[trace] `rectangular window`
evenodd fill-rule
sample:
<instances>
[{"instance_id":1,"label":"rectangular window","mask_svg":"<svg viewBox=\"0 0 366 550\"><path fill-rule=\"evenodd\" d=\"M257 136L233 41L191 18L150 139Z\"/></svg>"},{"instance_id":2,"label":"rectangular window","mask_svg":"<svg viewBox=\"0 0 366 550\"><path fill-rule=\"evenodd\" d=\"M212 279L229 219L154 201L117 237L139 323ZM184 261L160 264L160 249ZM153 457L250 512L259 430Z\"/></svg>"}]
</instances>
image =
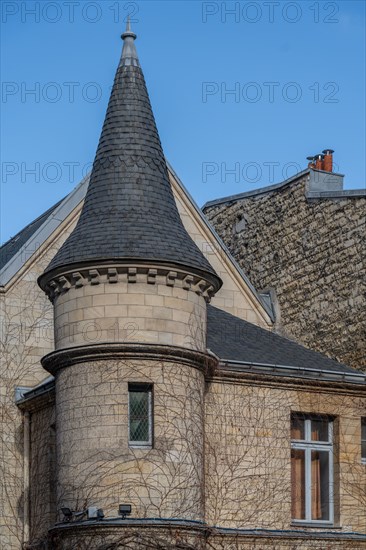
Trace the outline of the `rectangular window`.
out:
<instances>
[{"instance_id":1,"label":"rectangular window","mask_svg":"<svg viewBox=\"0 0 366 550\"><path fill-rule=\"evenodd\" d=\"M291 419L291 464L292 486L292 518L294 522L329 523L333 523L333 421L328 417L314 415L292 414Z\"/></svg>"},{"instance_id":2,"label":"rectangular window","mask_svg":"<svg viewBox=\"0 0 366 550\"><path fill-rule=\"evenodd\" d=\"M361 418L361 459L362 463L366 464L366 417Z\"/></svg>"},{"instance_id":3,"label":"rectangular window","mask_svg":"<svg viewBox=\"0 0 366 550\"><path fill-rule=\"evenodd\" d=\"M144 384L134 384L130 383L128 387L129 403L129 446L152 446L152 385Z\"/></svg>"}]
</instances>

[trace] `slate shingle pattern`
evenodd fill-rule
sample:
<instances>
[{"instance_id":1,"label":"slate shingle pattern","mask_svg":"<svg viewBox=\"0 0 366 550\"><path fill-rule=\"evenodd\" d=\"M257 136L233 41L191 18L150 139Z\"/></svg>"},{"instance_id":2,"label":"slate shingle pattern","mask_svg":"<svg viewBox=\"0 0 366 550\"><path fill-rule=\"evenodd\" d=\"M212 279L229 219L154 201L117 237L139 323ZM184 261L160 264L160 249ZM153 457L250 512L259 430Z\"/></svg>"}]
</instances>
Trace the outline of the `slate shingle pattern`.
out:
<instances>
[{"instance_id":1,"label":"slate shingle pattern","mask_svg":"<svg viewBox=\"0 0 366 550\"><path fill-rule=\"evenodd\" d=\"M278 365L312 369L354 373L357 371L322 355L279 335L259 327L212 306L208 304L207 311L207 347L223 360L240 361L265 365Z\"/></svg>"},{"instance_id":2,"label":"slate shingle pattern","mask_svg":"<svg viewBox=\"0 0 366 550\"><path fill-rule=\"evenodd\" d=\"M48 266L46 272L58 267L76 263L93 261L135 259L174 263L207 272L217 277L216 273L184 228L177 209L169 180L168 173L143 74L139 64L131 33L125 33L127 38L115 79L102 131L82 212L77 226Z\"/></svg>"},{"instance_id":3,"label":"slate shingle pattern","mask_svg":"<svg viewBox=\"0 0 366 550\"><path fill-rule=\"evenodd\" d=\"M3 244L0 248L0 269L2 269L20 250L42 225L47 219L56 209L62 201L61 200L25 227L13 237ZM28 251L29 255L35 250L33 246L32 249ZM24 252L27 256L27 251Z\"/></svg>"}]
</instances>

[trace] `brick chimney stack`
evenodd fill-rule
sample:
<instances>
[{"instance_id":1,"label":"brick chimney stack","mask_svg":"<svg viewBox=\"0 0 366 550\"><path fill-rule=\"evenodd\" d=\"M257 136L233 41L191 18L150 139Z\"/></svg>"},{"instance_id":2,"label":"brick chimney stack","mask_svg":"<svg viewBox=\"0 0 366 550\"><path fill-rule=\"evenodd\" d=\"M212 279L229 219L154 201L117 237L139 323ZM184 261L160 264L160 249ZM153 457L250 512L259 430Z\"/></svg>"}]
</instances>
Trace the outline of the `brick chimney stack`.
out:
<instances>
[{"instance_id":1,"label":"brick chimney stack","mask_svg":"<svg viewBox=\"0 0 366 550\"><path fill-rule=\"evenodd\" d=\"M308 168L327 172L332 173L333 171L333 156L334 150L330 149L324 149L322 152L314 156L307 156L308 164Z\"/></svg>"},{"instance_id":2,"label":"brick chimney stack","mask_svg":"<svg viewBox=\"0 0 366 550\"><path fill-rule=\"evenodd\" d=\"M326 149L324 150L323 151L323 170L327 172L332 172L333 170L333 156L334 150L330 149Z\"/></svg>"},{"instance_id":3,"label":"brick chimney stack","mask_svg":"<svg viewBox=\"0 0 366 550\"><path fill-rule=\"evenodd\" d=\"M323 170L323 159L325 157L321 154L317 154L315 157L315 169L318 170Z\"/></svg>"}]
</instances>

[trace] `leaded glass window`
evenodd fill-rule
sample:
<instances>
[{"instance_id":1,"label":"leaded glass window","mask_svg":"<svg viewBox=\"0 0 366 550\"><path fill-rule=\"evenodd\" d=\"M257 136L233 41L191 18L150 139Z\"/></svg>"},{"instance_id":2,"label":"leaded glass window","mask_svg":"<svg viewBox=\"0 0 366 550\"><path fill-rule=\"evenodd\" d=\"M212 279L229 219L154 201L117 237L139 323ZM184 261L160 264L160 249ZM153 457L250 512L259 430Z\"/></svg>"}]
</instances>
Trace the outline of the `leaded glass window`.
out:
<instances>
[{"instance_id":1,"label":"leaded glass window","mask_svg":"<svg viewBox=\"0 0 366 550\"><path fill-rule=\"evenodd\" d=\"M129 442L130 446L151 446L152 442L152 386L145 384L129 384Z\"/></svg>"}]
</instances>

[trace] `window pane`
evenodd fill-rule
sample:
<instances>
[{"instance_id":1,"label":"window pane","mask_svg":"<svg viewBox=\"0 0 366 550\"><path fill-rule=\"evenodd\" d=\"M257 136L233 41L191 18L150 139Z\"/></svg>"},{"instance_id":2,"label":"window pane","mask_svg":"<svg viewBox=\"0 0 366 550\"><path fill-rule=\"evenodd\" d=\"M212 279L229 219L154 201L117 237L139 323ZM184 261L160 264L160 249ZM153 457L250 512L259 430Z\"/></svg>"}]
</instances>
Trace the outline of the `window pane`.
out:
<instances>
[{"instance_id":1,"label":"window pane","mask_svg":"<svg viewBox=\"0 0 366 550\"><path fill-rule=\"evenodd\" d=\"M329 499L330 495L329 486L329 453L322 451L311 451L311 502L312 520L329 520Z\"/></svg>"},{"instance_id":2,"label":"window pane","mask_svg":"<svg viewBox=\"0 0 366 550\"><path fill-rule=\"evenodd\" d=\"M149 391L129 391L129 425L130 435L129 437L130 441L139 442L148 442L150 438L149 419Z\"/></svg>"},{"instance_id":3,"label":"window pane","mask_svg":"<svg viewBox=\"0 0 366 550\"><path fill-rule=\"evenodd\" d=\"M361 456L363 460L366 460L366 440L365 440L361 442Z\"/></svg>"},{"instance_id":4,"label":"window pane","mask_svg":"<svg viewBox=\"0 0 366 550\"><path fill-rule=\"evenodd\" d=\"M305 427L304 419L298 415L293 415L291 419L291 438L295 440L304 440L305 438Z\"/></svg>"},{"instance_id":5,"label":"window pane","mask_svg":"<svg viewBox=\"0 0 366 550\"><path fill-rule=\"evenodd\" d=\"M148 442L149 438L149 427L147 418L140 420L130 420L130 441L141 442Z\"/></svg>"},{"instance_id":6,"label":"window pane","mask_svg":"<svg viewBox=\"0 0 366 550\"><path fill-rule=\"evenodd\" d=\"M292 487L292 519L305 519L305 451L303 450L292 449L291 453Z\"/></svg>"},{"instance_id":7,"label":"window pane","mask_svg":"<svg viewBox=\"0 0 366 550\"><path fill-rule=\"evenodd\" d=\"M314 441L329 441L329 433L328 429L329 425L329 419L319 417L311 420L311 439Z\"/></svg>"},{"instance_id":8,"label":"window pane","mask_svg":"<svg viewBox=\"0 0 366 550\"><path fill-rule=\"evenodd\" d=\"M361 421L361 439L364 441L366 441L366 418L362 418Z\"/></svg>"}]
</instances>

